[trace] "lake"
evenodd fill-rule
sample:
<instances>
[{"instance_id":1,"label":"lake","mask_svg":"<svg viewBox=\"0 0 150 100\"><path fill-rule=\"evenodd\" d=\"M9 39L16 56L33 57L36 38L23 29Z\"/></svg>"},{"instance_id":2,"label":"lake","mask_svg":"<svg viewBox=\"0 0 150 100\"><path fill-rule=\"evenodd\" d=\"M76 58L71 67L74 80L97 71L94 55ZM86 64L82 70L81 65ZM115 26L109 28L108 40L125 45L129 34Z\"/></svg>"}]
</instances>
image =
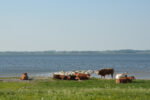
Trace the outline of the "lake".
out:
<instances>
[{"instance_id":1,"label":"lake","mask_svg":"<svg viewBox=\"0 0 150 100\"><path fill-rule=\"evenodd\" d=\"M48 76L51 74L50 73L59 71L64 70L64 71L81 70L98 70L102 68L114 68L115 70L115 74L117 73L126 72L130 75L136 75L134 76L138 79L150 79L150 54L104 54L92 55L88 54L84 55L80 54L81 55L74 55L70 54L66 55L65 54L57 55L37 55L39 54L34 55L30 54L31 55L0 55L0 77L7 77L12 76L17 77L15 76L20 76L20 74L26 72L31 76Z\"/></svg>"}]
</instances>

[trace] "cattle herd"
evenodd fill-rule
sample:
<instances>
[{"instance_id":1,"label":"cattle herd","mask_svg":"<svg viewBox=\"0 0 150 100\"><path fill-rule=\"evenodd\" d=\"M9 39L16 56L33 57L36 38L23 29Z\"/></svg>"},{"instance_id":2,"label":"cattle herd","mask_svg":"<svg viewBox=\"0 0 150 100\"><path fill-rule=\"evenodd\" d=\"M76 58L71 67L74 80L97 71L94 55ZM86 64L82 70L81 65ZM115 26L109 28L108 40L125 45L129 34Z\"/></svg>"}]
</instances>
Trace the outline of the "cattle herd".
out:
<instances>
[{"instance_id":1,"label":"cattle herd","mask_svg":"<svg viewBox=\"0 0 150 100\"><path fill-rule=\"evenodd\" d=\"M57 72L53 73L53 76L51 76L55 79L66 80L86 80L90 79L91 74L96 73L96 74L101 76L101 78L105 78L106 75L111 75L112 79L114 74L114 69L112 68L104 68L96 71L91 70L83 71L77 71L63 72L65 71ZM133 76L127 76L127 73L120 73L115 75L117 76L115 77L117 85L119 83L130 83L136 78ZM20 80L27 80L29 79L27 73L23 73L20 78Z\"/></svg>"}]
</instances>

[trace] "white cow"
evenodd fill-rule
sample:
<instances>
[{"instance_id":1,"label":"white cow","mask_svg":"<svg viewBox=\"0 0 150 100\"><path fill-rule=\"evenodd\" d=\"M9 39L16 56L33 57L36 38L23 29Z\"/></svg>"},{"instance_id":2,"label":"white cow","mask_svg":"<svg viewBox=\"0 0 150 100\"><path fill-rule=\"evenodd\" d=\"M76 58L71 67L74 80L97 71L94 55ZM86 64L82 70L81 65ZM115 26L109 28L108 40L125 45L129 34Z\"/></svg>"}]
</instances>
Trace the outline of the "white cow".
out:
<instances>
[{"instance_id":1,"label":"white cow","mask_svg":"<svg viewBox=\"0 0 150 100\"><path fill-rule=\"evenodd\" d=\"M114 78L119 79L127 76L127 73L120 73L115 75L117 76Z\"/></svg>"}]
</instances>

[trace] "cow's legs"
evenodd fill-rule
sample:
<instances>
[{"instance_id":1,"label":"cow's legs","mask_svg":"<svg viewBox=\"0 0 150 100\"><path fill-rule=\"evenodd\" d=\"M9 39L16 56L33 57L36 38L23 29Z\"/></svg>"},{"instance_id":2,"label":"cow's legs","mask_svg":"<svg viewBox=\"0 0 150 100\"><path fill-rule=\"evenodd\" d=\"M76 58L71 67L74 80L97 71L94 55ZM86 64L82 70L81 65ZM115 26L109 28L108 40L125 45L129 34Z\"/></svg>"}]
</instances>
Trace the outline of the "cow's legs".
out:
<instances>
[{"instance_id":1,"label":"cow's legs","mask_svg":"<svg viewBox=\"0 0 150 100\"><path fill-rule=\"evenodd\" d=\"M101 79L104 78L106 77L101 75Z\"/></svg>"},{"instance_id":2,"label":"cow's legs","mask_svg":"<svg viewBox=\"0 0 150 100\"><path fill-rule=\"evenodd\" d=\"M113 78L113 74L111 74L112 80Z\"/></svg>"}]
</instances>

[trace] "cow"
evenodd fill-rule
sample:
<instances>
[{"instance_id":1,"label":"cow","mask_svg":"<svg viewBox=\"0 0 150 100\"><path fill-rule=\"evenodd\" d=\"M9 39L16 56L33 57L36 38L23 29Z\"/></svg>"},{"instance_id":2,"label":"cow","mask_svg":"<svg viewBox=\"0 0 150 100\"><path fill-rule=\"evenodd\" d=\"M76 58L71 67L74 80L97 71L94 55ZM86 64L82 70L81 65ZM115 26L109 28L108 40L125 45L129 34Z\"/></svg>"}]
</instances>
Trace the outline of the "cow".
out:
<instances>
[{"instance_id":1,"label":"cow","mask_svg":"<svg viewBox=\"0 0 150 100\"><path fill-rule=\"evenodd\" d=\"M67 76L65 75L61 75L59 76L61 80L67 80Z\"/></svg>"},{"instance_id":2,"label":"cow","mask_svg":"<svg viewBox=\"0 0 150 100\"><path fill-rule=\"evenodd\" d=\"M77 80L75 78L77 77L74 75L68 75L67 78L69 80Z\"/></svg>"},{"instance_id":3,"label":"cow","mask_svg":"<svg viewBox=\"0 0 150 100\"><path fill-rule=\"evenodd\" d=\"M119 79L125 77L127 77L127 73L120 73L115 75L117 76L114 78Z\"/></svg>"},{"instance_id":4,"label":"cow","mask_svg":"<svg viewBox=\"0 0 150 100\"><path fill-rule=\"evenodd\" d=\"M116 79L116 82L117 84L122 83L131 83L132 81L133 80L127 77L122 77L124 78Z\"/></svg>"},{"instance_id":5,"label":"cow","mask_svg":"<svg viewBox=\"0 0 150 100\"><path fill-rule=\"evenodd\" d=\"M62 79L59 77L61 76L57 74L53 74L53 78L56 79Z\"/></svg>"},{"instance_id":6,"label":"cow","mask_svg":"<svg viewBox=\"0 0 150 100\"><path fill-rule=\"evenodd\" d=\"M20 80L28 80L28 76L27 73L23 73L20 78Z\"/></svg>"},{"instance_id":7,"label":"cow","mask_svg":"<svg viewBox=\"0 0 150 100\"><path fill-rule=\"evenodd\" d=\"M128 76L130 77L126 77L131 80L135 80L135 77L133 76Z\"/></svg>"},{"instance_id":8,"label":"cow","mask_svg":"<svg viewBox=\"0 0 150 100\"><path fill-rule=\"evenodd\" d=\"M67 80L67 76L66 75L62 75L54 74L53 77L55 79Z\"/></svg>"},{"instance_id":9,"label":"cow","mask_svg":"<svg viewBox=\"0 0 150 100\"><path fill-rule=\"evenodd\" d=\"M75 79L78 80L88 80L90 78L90 74L77 73L75 73L75 77L76 75Z\"/></svg>"},{"instance_id":10,"label":"cow","mask_svg":"<svg viewBox=\"0 0 150 100\"><path fill-rule=\"evenodd\" d=\"M113 68L104 68L97 71L98 76L99 75L101 75L101 79L103 76L105 79L105 75L111 75L112 79L113 78L114 70Z\"/></svg>"}]
</instances>

